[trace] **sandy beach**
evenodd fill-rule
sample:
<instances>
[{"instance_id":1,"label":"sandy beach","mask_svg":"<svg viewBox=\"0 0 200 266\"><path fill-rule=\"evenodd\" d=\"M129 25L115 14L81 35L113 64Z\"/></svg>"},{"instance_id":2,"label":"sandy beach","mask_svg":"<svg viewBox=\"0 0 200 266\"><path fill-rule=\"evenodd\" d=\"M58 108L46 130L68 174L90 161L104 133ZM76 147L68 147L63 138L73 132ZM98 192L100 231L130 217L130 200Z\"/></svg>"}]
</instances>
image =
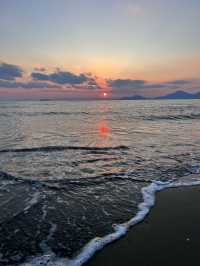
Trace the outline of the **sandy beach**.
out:
<instances>
[{"instance_id":1,"label":"sandy beach","mask_svg":"<svg viewBox=\"0 0 200 266\"><path fill-rule=\"evenodd\" d=\"M200 253L199 255L200 237L200 186L195 187L177 188L171 188L157 193L155 205L143 222L133 227L126 236L106 247L95 255L87 264L89 266L128 266L132 265L149 266L168 265L166 266L181 265L195 266L199 265Z\"/></svg>"}]
</instances>

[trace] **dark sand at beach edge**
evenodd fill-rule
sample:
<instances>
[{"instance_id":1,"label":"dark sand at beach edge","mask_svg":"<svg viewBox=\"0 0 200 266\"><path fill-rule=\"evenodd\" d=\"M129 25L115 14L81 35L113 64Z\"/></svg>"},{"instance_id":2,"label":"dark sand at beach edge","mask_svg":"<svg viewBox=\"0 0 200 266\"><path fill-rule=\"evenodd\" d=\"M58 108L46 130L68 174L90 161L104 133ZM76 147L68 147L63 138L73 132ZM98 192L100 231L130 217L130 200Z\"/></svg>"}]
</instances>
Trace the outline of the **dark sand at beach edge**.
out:
<instances>
[{"instance_id":1,"label":"dark sand at beach edge","mask_svg":"<svg viewBox=\"0 0 200 266\"><path fill-rule=\"evenodd\" d=\"M163 265L170 266L181 265L196 266L200 265L200 190L200 186L192 186L190 187L171 188L157 193L156 198L156 203L150 212L150 214L140 223L130 229L126 236L112 243L96 254L86 265L91 266L128 266L132 265L143 266L159 266Z\"/></svg>"}]
</instances>

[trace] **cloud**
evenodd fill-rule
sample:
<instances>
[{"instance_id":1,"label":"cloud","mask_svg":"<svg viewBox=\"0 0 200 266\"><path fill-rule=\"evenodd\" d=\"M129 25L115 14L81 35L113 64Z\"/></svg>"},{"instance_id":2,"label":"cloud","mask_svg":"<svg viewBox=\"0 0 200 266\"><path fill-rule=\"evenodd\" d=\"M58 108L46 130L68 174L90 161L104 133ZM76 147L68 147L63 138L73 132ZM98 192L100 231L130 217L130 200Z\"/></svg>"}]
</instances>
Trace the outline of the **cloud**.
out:
<instances>
[{"instance_id":1,"label":"cloud","mask_svg":"<svg viewBox=\"0 0 200 266\"><path fill-rule=\"evenodd\" d=\"M170 85L185 85L195 82L192 80L174 80L172 81L166 82L163 84Z\"/></svg>"},{"instance_id":2,"label":"cloud","mask_svg":"<svg viewBox=\"0 0 200 266\"><path fill-rule=\"evenodd\" d=\"M173 80L165 82L151 83L146 81L142 79L128 79L124 78L118 79L103 79L92 75L91 73L77 74L67 71L63 71L58 68L53 72L49 73L45 68L41 67L35 68L32 72L30 76L25 78L23 69L19 66L13 64L1 63L0 66L0 88L7 89L22 89L56 89L59 91L74 91L82 93L86 93L93 92L106 89L111 90L113 94L119 95L137 93L146 93L149 89L149 93L157 89L157 93L160 90L188 88L190 84L195 84L196 80L182 79Z\"/></svg>"},{"instance_id":3,"label":"cloud","mask_svg":"<svg viewBox=\"0 0 200 266\"><path fill-rule=\"evenodd\" d=\"M70 72L60 71L58 68L55 72L48 74L49 73L44 73L45 69L41 69L39 70L44 72L32 72L31 75L32 80L31 80L27 82L22 80L18 81L17 82L14 78L8 77L7 75L7 79L0 79L0 88L3 89L7 88L13 89L17 88L30 89L40 89L51 88L55 89L56 88L60 90L73 88L73 89L78 91L95 90L99 90L100 88L97 83L95 79L91 75L83 74L77 75ZM9 64L4 64L7 65Z\"/></svg>"},{"instance_id":4,"label":"cloud","mask_svg":"<svg viewBox=\"0 0 200 266\"><path fill-rule=\"evenodd\" d=\"M16 65L9 64L5 63L1 63L0 66L0 79L7 80L15 80L15 78L17 78L22 77L23 73L23 72L22 68Z\"/></svg>"},{"instance_id":5,"label":"cloud","mask_svg":"<svg viewBox=\"0 0 200 266\"><path fill-rule=\"evenodd\" d=\"M194 80L173 80L171 81L164 82L162 83L157 83L147 84L146 83L145 88L155 89L168 88L174 88L176 89L181 87L179 86L183 86L188 85L194 83Z\"/></svg>"},{"instance_id":6,"label":"cloud","mask_svg":"<svg viewBox=\"0 0 200 266\"><path fill-rule=\"evenodd\" d=\"M151 83L147 84L143 87L147 89L159 89L166 88L167 87L165 83L152 83L150 84Z\"/></svg>"},{"instance_id":7,"label":"cloud","mask_svg":"<svg viewBox=\"0 0 200 266\"><path fill-rule=\"evenodd\" d=\"M161 83L149 83L144 80L123 79L122 79L118 79L114 80L109 80L107 81L109 86L113 89L124 89L128 90L147 89L153 89L178 88L181 86L183 86L191 84L195 81L193 80L174 80Z\"/></svg>"},{"instance_id":8,"label":"cloud","mask_svg":"<svg viewBox=\"0 0 200 266\"><path fill-rule=\"evenodd\" d=\"M70 72L67 72L58 70L58 71L55 72L50 74L46 74L37 72L33 72L31 75L31 76L34 80L45 81L49 81L54 83L63 85L65 84L74 85L81 84L83 83L91 80L91 78L84 74L77 75Z\"/></svg>"},{"instance_id":9,"label":"cloud","mask_svg":"<svg viewBox=\"0 0 200 266\"><path fill-rule=\"evenodd\" d=\"M45 72L46 70L46 68L42 67L37 67L33 69L36 71Z\"/></svg>"},{"instance_id":10,"label":"cloud","mask_svg":"<svg viewBox=\"0 0 200 266\"><path fill-rule=\"evenodd\" d=\"M2 89L8 88L12 89L16 88L31 89L38 89L53 88L57 88L58 86L50 84L46 82L33 82L35 81L29 82L20 82L4 80L0 80L0 88L4 88Z\"/></svg>"},{"instance_id":11,"label":"cloud","mask_svg":"<svg viewBox=\"0 0 200 266\"><path fill-rule=\"evenodd\" d=\"M117 79L115 80L108 80L108 85L113 88L131 88L131 87L135 89L135 88L142 87L147 83L143 80L139 80L127 79Z\"/></svg>"}]
</instances>

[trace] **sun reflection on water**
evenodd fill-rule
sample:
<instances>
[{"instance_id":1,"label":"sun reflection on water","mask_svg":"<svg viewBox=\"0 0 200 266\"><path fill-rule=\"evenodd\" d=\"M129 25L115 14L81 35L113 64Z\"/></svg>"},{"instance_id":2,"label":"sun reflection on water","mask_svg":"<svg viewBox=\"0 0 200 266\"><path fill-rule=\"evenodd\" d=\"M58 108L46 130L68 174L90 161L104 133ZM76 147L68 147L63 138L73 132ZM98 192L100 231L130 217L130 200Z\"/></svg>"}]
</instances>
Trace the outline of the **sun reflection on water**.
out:
<instances>
[{"instance_id":1,"label":"sun reflection on water","mask_svg":"<svg viewBox=\"0 0 200 266\"><path fill-rule=\"evenodd\" d=\"M108 124L108 121L106 120L100 120L98 123L98 128L99 134L103 137L104 137L108 136L111 132L111 130Z\"/></svg>"}]
</instances>

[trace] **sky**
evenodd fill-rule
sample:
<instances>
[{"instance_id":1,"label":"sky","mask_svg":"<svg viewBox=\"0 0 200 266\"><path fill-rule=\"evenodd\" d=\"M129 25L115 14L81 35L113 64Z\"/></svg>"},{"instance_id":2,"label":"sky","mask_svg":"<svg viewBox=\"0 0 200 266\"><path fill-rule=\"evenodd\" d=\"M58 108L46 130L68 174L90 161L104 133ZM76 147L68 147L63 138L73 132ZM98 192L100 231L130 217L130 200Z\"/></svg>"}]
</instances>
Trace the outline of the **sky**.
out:
<instances>
[{"instance_id":1,"label":"sky","mask_svg":"<svg viewBox=\"0 0 200 266\"><path fill-rule=\"evenodd\" d=\"M102 98L105 91L110 98L134 95L141 95L151 97L162 95L178 90L184 90L192 93L200 90L200 0L194 0L79 0L0 0L0 99L85 98Z\"/></svg>"}]
</instances>

